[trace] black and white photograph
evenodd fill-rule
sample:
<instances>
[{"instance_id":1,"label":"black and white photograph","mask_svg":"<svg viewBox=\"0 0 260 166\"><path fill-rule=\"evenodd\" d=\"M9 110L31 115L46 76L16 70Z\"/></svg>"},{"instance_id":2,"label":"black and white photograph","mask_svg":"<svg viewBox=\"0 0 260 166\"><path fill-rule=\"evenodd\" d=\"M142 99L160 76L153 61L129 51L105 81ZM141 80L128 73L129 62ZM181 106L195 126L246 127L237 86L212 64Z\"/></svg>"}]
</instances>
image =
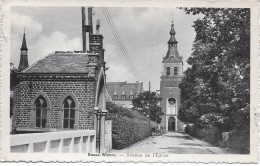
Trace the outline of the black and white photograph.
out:
<instances>
[{"instance_id":1,"label":"black and white photograph","mask_svg":"<svg viewBox=\"0 0 260 166\"><path fill-rule=\"evenodd\" d=\"M20 159L22 155L30 154L30 161L39 161L31 158L35 154L46 154L46 161L58 160L63 161L140 161L144 162L177 161L211 161L234 162L255 161L257 157L257 136L256 115L258 98L255 85L251 80L257 80L257 67L255 61L259 61L255 49L255 36L259 33L252 34L255 24L252 20L256 14L252 0L250 5L214 5L210 6L186 5L157 5L121 5L89 3L80 3L45 5L30 4L8 5L9 34L2 42L8 41L8 54L5 64L10 72L7 77L10 81L7 88L1 92L8 102L4 119L8 120L4 131L8 137L8 147L4 159L12 161L17 159L27 161L27 157ZM65 155L63 159L54 159L56 155ZM77 154L84 156L84 160L76 158ZM19 156L14 159L8 155ZM191 156L188 160L185 156Z\"/></svg>"}]
</instances>

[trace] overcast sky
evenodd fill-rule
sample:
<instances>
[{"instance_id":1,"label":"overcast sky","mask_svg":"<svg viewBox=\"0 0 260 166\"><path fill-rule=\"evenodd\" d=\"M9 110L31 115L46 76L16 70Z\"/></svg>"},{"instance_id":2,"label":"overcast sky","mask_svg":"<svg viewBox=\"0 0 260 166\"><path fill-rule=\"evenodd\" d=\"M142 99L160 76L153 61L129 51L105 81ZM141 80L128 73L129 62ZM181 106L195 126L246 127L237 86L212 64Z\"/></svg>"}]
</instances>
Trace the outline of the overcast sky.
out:
<instances>
[{"instance_id":1,"label":"overcast sky","mask_svg":"<svg viewBox=\"0 0 260 166\"><path fill-rule=\"evenodd\" d=\"M160 84L160 79L162 68L162 59L166 54L168 46L167 43L170 37L169 33L172 19L172 13L174 13L174 22L179 54L184 57L184 71L187 67L187 58L191 55L192 44L195 36L195 32L192 26L194 22L199 16L186 15L183 10L174 8L108 8L118 32L125 46L134 65L142 76L141 81L132 70L116 43L103 14L101 8L94 8L95 14L93 18L93 24L97 18L101 20L101 27L100 32L104 37L105 59L109 68L106 73L108 82L113 81L144 82L145 91L148 87L148 82L151 81L151 86L152 90L159 90ZM24 28L25 28L28 52L29 65L46 56L50 53L56 51L65 51L82 50L81 11L81 7L12 7L11 12L12 21L11 22L11 62L18 68L20 57L20 50Z\"/></svg>"}]
</instances>

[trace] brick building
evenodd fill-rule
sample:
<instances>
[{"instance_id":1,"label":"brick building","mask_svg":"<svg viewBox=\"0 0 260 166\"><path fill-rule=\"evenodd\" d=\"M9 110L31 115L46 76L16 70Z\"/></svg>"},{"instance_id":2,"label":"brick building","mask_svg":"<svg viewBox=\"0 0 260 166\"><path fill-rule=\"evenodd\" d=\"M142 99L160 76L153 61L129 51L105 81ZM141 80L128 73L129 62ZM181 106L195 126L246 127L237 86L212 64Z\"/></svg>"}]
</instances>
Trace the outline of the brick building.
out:
<instances>
[{"instance_id":1,"label":"brick building","mask_svg":"<svg viewBox=\"0 0 260 166\"><path fill-rule=\"evenodd\" d=\"M162 117L162 121L161 123L164 129L168 131L182 131L183 129L183 125L181 121L179 121L178 116L179 107L180 103L180 92L179 85L183 77L183 59L179 54L177 48L177 40L175 39L175 35L176 33L174 29L174 25L172 22L171 27L170 34L170 38L168 42L168 50L166 55L163 59L162 64L163 62L163 70L160 83L160 95L162 99L161 103L160 103L162 110L164 114Z\"/></svg>"},{"instance_id":2,"label":"brick building","mask_svg":"<svg viewBox=\"0 0 260 166\"><path fill-rule=\"evenodd\" d=\"M107 100L114 102L114 103L122 106L127 108L131 108L133 107L132 100L137 97L137 95L143 91L143 82L130 83L124 82L107 82L106 84Z\"/></svg>"},{"instance_id":3,"label":"brick building","mask_svg":"<svg viewBox=\"0 0 260 166\"><path fill-rule=\"evenodd\" d=\"M48 55L25 69L23 64L19 64L20 71L18 75L19 83L14 89L13 99L14 101L14 108L13 127L16 131L37 132L84 129L95 129L95 120L93 112L95 107L105 111L105 68L103 42L103 36L98 34L99 24L98 20L96 28L97 34L93 34L92 23L86 28L84 28L86 22L83 22L83 34L89 31L89 51L84 50L85 38L83 38L83 51L71 51L65 52L61 51L57 51ZM20 63L26 62L28 48L22 49L26 40L24 35L21 51L21 58L23 58ZM83 19L85 19L84 12Z\"/></svg>"}]
</instances>

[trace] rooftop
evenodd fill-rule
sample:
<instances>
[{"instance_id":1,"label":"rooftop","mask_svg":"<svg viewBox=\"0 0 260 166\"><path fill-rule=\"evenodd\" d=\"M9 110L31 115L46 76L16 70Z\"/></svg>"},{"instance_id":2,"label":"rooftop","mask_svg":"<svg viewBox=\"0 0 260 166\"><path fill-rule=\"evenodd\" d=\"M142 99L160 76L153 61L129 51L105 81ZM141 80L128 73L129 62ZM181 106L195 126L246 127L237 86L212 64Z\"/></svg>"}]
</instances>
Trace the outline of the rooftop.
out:
<instances>
[{"instance_id":1,"label":"rooftop","mask_svg":"<svg viewBox=\"0 0 260 166\"><path fill-rule=\"evenodd\" d=\"M57 51L54 53L52 53L48 55L42 59L36 62L23 71L23 73L87 73L87 65L89 60L88 55L89 53L84 52L80 51L71 51L67 52Z\"/></svg>"}]
</instances>

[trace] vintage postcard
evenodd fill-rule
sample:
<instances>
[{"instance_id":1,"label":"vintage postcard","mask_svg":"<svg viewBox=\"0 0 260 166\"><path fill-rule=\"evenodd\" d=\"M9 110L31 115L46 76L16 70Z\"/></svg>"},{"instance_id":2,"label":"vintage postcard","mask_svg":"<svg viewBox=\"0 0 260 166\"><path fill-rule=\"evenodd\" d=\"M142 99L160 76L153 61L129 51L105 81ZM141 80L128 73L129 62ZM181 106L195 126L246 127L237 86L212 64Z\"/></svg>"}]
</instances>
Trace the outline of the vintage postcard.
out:
<instances>
[{"instance_id":1,"label":"vintage postcard","mask_svg":"<svg viewBox=\"0 0 260 166\"><path fill-rule=\"evenodd\" d=\"M202 163L258 163L258 96L257 83L259 58L258 57L258 5L256 0L232 1L209 1L205 0L185 1L140 0L136 1L48 0L6 0L2 2L1 21L1 76L0 157L2 161L53 162L124 162L185 163L189 162Z\"/></svg>"}]
</instances>

